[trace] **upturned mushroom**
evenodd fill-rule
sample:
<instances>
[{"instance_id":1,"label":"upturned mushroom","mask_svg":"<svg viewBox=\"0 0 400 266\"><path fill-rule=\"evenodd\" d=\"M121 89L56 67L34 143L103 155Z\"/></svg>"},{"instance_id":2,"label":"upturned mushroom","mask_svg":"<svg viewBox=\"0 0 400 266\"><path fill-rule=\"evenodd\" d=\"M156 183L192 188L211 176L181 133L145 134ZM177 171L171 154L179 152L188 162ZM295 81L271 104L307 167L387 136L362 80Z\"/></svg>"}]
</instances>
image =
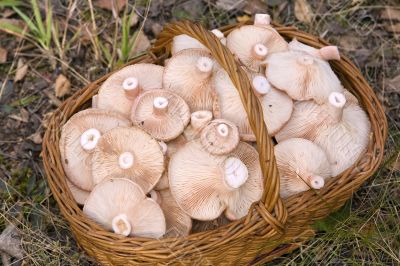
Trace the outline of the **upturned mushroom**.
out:
<instances>
[{"instance_id":1,"label":"upturned mushroom","mask_svg":"<svg viewBox=\"0 0 400 266\"><path fill-rule=\"evenodd\" d=\"M78 204L83 205L88 197L90 193L90 191L83 190L74 185L71 181L68 180L68 177L66 180L67 185L70 190L73 197Z\"/></svg>"},{"instance_id":2,"label":"upturned mushroom","mask_svg":"<svg viewBox=\"0 0 400 266\"><path fill-rule=\"evenodd\" d=\"M291 50L305 52L313 56L327 61L330 60L340 60L340 56L339 51L337 46L325 46L319 49L313 47L299 42L296 38L292 38L294 39L289 43L289 49Z\"/></svg>"},{"instance_id":3,"label":"upturned mushroom","mask_svg":"<svg viewBox=\"0 0 400 266\"><path fill-rule=\"evenodd\" d=\"M318 146L311 141L299 138L292 138L281 142L274 147L276 161L280 177L280 195L282 198L286 198L292 195L312 189L321 189L324 185L326 180L332 176L331 169L326 153Z\"/></svg>"},{"instance_id":4,"label":"upturned mushroom","mask_svg":"<svg viewBox=\"0 0 400 266\"><path fill-rule=\"evenodd\" d=\"M158 191L159 190L163 190L169 188L169 186L168 173L166 169L158 182L154 188L154 189Z\"/></svg>"},{"instance_id":5,"label":"upturned mushroom","mask_svg":"<svg viewBox=\"0 0 400 266\"><path fill-rule=\"evenodd\" d=\"M274 136L286 123L290 118L292 113L293 107L293 102L291 98L285 93L272 87L268 81L264 76L260 75L253 75L252 80L252 85L254 92L259 99L263 110L263 117L270 136Z\"/></svg>"},{"instance_id":6,"label":"upturned mushroom","mask_svg":"<svg viewBox=\"0 0 400 266\"><path fill-rule=\"evenodd\" d=\"M247 214L251 204L260 199L263 191L263 179L260 166L258 160L258 153L252 146L244 142L240 142L236 149L227 155L212 155L205 150L198 141L194 141L187 144L176 153L171 159L169 166L169 179L171 192L180 207L191 217L198 220L212 220L221 215L224 210L229 219L234 220L239 219Z\"/></svg>"},{"instance_id":7,"label":"upturned mushroom","mask_svg":"<svg viewBox=\"0 0 400 266\"><path fill-rule=\"evenodd\" d=\"M179 207L171 193L169 189L164 189L156 191L154 189L150 194L152 199L154 199L160 206L164 213L166 222L166 230L165 237L172 237L187 236L191 229L192 225L192 221L190 217Z\"/></svg>"},{"instance_id":8,"label":"upturned mushroom","mask_svg":"<svg viewBox=\"0 0 400 266\"><path fill-rule=\"evenodd\" d=\"M190 114L189 107L181 97L170 91L160 89L148 91L142 94L137 98L132 108L131 119L136 125L148 133L157 140L168 141L173 139L179 136L190 121Z\"/></svg>"},{"instance_id":9,"label":"upturned mushroom","mask_svg":"<svg viewBox=\"0 0 400 266\"><path fill-rule=\"evenodd\" d=\"M203 110L200 111L196 111L191 114L190 123L185 129L183 133L184 136L187 141L190 141L200 137L200 133L203 128L212 120L213 116L213 115L211 111Z\"/></svg>"},{"instance_id":10,"label":"upturned mushroom","mask_svg":"<svg viewBox=\"0 0 400 266\"><path fill-rule=\"evenodd\" d=\"M158 182L164 170L164 157L160 146L158 142L145 132L138 128L134 127L119 127L109 131L101 137L93 154L92 161L93 179L96 184L109 177L121 178L125 178L133 181L141 187L145 193L149 192Z\"/></svg>"},{"instance_id":11,"label":"upturned mushroom","mask_svg":"<svg viewBox=\"0 0 400 266\"><path fill-rule=\"evenodd\" d=\"M216 155L220 155L227 154L231 152L236 148L239 143L240 138L238 130L236 125L228 120L222 119L215 119L207 124L201 131L200 141L204 149L211 154Z\"/></svg>"},{"instance_id":12,"label":"upturned mushroom","mask_svg":"<svg viewBox=\"0 0 400 266\"><path fill-rule=\"evenodd\" d=\"M272 85L278 89L286 92L293 100L313 100L320 104L327 102L330 92L342 92L343 90L342 86L338 78L332 70L328 62L311 55L305 52L297 51L287 51L273 54L267 58L266 77Z\"/></svg>"},{"instance_id":13,"label":"upturned mushroom","mask_svg":"<svg viewBox=\"0 0 400 266\"><path fill-rule=\"evenodd\" d=\"M370 127L370 123L366 114L354 101L353 97L350 97L351 101L347 102L344 94L335 92L330 94L328 104L319 105L311 101L300 102L296 103L292 117L282 130L277 134L276 138L278 142L295 137L305 138L310 140L317 144L325 151L332 166L332 174L335 176L341 173L355 163L363 152L366 150L369 141Z\"/></svg>"},{"instance_id":14,"label":"upturned mushroom","mask_svg":"<svg viewBox=\"0 0 400 266\"><path fill-rule=\"evenodd\" d=\"M173 38L171 50L171 54L174 55L183 50L188 49L201 49L208 50L204 45L194 38L191 37L185 34L180 34L182 35L178 35ZM220 40L222 44L226 45L226 39L224 35L220 30L216 29L210 31Z\"/></svg>"},{"instance_id":15,"label":"upturned mushroom","mask_svg":"<svg viewBox=\"0 0 400 266\"><path fill-rule=\"evenodd\" d=\"M131 236L153 238L159 238L165 234L166 226L164 214L159 205L152 199L147 197L141 188L135 183L126 179L115 179L111 178L104 181L97 185L90 194L84 206L83 211L86 215L107 229L123 236Z\"/></svg>"},{"instance_id":16,"label":"upturned mushroom","mask_svg":"<svg viewBox=\"0 0 400 266\"><path fill-rule=\"evenodd\" d=\"M227 37L227 46L232 53L237 56L239 60L253 72L260 72L262 66L265 65L265 59L272 54L279 52L288 51L288 44L278 32L269 25L269 16L265 14L256 14L254 25L248 25L242 26L232 31Z\"/></svg>"},{"instance_id":17,"label":"upturned mushroom","mask_svg":"<svg viewBox=\"0 0 400 266\"><path fill-rule=\"evenodd\" d=\"M142 92L154 89L162 89L162 77L164 69L162 66L144 63L139 63L141 64L130 65L119 70L113 74L104 82L99 90L97 102L98 108L117 111L129 117L134 100Z\"/></svg>"},{"instance_id":18,"label":"upturned mushroom","mask_svg":"<svg viewBox=\"0 0 400 266\"><path fill-rule=\"evenodd\" d=\"M184 99L189 106L191 112L202 110L212 110L213 99L215 94L213 89L212 78L216 70L220 68L212 57L210 53L201 49L186 49L172 56L166 65L163 77L163 89L174 92Z\"/></svg>"},{"instance_id":19,"label":"upturned mushroom","mask_svg":"<svg viewBox=\"0 0 400 266\"><path fill-rule=\"evenodd\" d=\"M90 191L93 189L94 185L92 173L92 158L93 152L100 138L103 134L116 127L123 126L130 126L131 122L123 116L118 113L110 111L98 109L86 109L75 114L68 120L62 128L59 144L62 166L68 178L74 185L83 190Z\"/></svg>"}]
</instances>

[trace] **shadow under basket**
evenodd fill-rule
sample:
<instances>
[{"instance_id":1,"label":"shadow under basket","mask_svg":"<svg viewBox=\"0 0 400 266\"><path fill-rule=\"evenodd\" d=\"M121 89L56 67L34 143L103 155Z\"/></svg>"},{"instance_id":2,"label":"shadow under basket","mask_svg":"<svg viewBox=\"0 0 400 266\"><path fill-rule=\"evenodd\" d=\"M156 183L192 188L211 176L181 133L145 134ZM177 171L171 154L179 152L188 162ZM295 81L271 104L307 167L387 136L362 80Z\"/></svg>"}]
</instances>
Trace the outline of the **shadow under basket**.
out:
<instances>
[{"instance_id":1,"label":"shadow under basket","mask_svg":"<svg viewBox=\"0 0 400 266\"><path fill-rule=\"evenodd\" d=\"M168 57L172 39L175 35L186 34L196 39L208 48L215 59L228 73L233 83L238 90L251 126L256 137L262 171L265 178L264 191L261 201L253 204L247 216L213 230L191 234L187 237L154 239L130 237L123 237L107 231L84 215L82 211L73 198L66 183L66 176L62 166L59 147L61 128L72 115L88 106L92 96L96 94L100 86L112 73L106 75L78 91L61 105L51 117L43 142L42 157L49 185L63 215L68 222L79 245L100 263L106 265L161 265L165 264L194 265L234 265L261 264L274 259L299 247L301 243L314 235L310 225L319 219L323 218L343 205L359 187L365 181L376 171L382 159L387 131L387 122L382 107L373 91L354 64L344 55L340 61L331 62L332 67L344 86L354 94L368 115L371 122L371 133L367 151L357 163L340 175L328 180L324 188L317 191L309 191L290 197L283 202L279 196L279 177L274 155L273 143L265 128L261 106L252 91L250 83L244 71L229 50L211 33L198 24L187 21L182 21L165 26L151 50L128 63L128 65L138 63L150 63L161 64ZM288 40L296 37L299 41L317 48L329 45L326 41L291 27L273 24L277 31ZM226 34L243 24L235 24L220 28Z\"/></svg>"}]
</instances>

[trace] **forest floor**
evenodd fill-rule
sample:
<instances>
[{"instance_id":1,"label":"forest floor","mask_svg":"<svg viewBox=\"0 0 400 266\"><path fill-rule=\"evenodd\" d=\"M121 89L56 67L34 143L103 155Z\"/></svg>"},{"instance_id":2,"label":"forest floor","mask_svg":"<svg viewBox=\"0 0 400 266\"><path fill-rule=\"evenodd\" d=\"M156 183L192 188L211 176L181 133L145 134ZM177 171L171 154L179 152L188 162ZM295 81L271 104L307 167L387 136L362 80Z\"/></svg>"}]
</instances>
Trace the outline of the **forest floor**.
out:
<instances>
[{"instance_id":1,"label":"forest floor","mask_svg":"<svg viewBox=\"0 0 400 266\"><path fill-rule=\"evenodd\" d=\"M385 109L389 125L389 134L386 146L384 162L375 175L358 190L341 210L316 225L319 232L315 238L302 245L300 249L275 261L270 265L400 265L400 259L400 41L400 5L398 0L354 0L350 1L330 0L326 1L306 0L256 0L238 1L230 0L208 1L195 0L133 1L117 0L120 9L110 6L111 1L100 0L86 1L61 0L31 1L0 0L0 26L0 38L0 177L0 233L10 224L15 225L20 236L24 252L22 258L10 260L15 265L90 265L94 262L79 249L69 229L67 222L63 219L47 184L40 155L42 138L45 131L47 119L60 104L74 92L125 62L148 47L165 23L181 19L192 19L200 22L210 29L247 19L257 12L268 12L275 21L287 25L293 25L339 46L341 52L352 59L370 83ZM32 24L28 25L24 19L32 18ZM17 30L26 28L25 33Z\"/></svg>"}]
</instances>

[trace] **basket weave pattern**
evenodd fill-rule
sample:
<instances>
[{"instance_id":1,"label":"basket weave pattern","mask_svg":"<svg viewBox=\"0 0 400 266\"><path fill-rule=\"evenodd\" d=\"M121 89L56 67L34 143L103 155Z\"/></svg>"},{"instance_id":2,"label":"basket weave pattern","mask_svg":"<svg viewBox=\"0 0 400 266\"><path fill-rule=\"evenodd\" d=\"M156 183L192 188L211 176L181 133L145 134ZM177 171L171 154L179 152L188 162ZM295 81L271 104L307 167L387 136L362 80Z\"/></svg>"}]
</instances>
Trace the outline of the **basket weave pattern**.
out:
<instances>
[{"instance_id":1,"label":"basket weave pattern","mask_svg":"<svg viewBox=\"0 0 400 266\"><path fill-rule=\"evenodd\" d=\"M168 25L164 28L152 50L128 63L133 64L141 62L161 64L168 55L168 48L174 36L181 34L186 34L197 39L209 49L215 59L228 73L233 83L237 88L248 116L250 124L256 137L262 171L265 178L264 191L261 201L253 204L247 216L215 230L193 234L183 238L165 238L158 240L151 240L143 238L126 238L107 231L85 216L74 200L67 186L59 149L60 129L73 114L89 106L91 97L96 94L100 86L112 73L106 75L77 92L67 100L56 110L51 118L44 138L42 156L49 185L62 213L70 225L79 245L99 262L106 265L128 265L136 264L145 265L168 264L209 265L225 264L230 265L256 264L263 263L294 249L303 241L312 236L313 232L309 227L312 222L324 217L341 206L362 183L375 172L381 161L387 130L387 123L383 110L374 93L357 68L344 56L340 61L332 63L333 68L345 87L355 94L368 114L371 121L372 132L367 153L358 163L341 175L330 179L321 191L309 191L289 198L283 203L279 196L279 176L273 152L273 143L263 122L263 113L256 96L252 93L251 86L246 74L232 55L215 36L199 25L185 21ZM290 39L295 37L300 41L315 47L326 46L327 42L293 28L274 25L278 32L283 36ZM220 29L226 34L241 24L235 24Z\"/></svg>"}]
</instances>

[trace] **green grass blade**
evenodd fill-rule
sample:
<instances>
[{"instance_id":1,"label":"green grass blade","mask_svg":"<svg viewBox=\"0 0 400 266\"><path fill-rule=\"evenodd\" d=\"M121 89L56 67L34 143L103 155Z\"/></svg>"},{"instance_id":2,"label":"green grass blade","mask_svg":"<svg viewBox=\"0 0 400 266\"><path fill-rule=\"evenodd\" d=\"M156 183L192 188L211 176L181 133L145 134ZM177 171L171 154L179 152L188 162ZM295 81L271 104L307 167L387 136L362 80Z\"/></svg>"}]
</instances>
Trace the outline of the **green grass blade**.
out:
<instances>
[{"instance_id":1,"label":"green grass blade","mask_svg":"<svg viewBox=\"0 0 400 266\"><path fill-rule=\"evenodd\" d=\"M52 9L50 5L48 7L48 11L46 15L46 41L47 47L49 47L51 42L51 36L52 18ZM58 30L58 27L55 29Z\"/></svg>"},{"instance_id":2,"label":"green grass blade","mask_svg":"<svg viewBox=\"0 0 400 266\"><path fill-rule=\"evenodd\" d=\"M44 38L45 38L46 34L42 20L41 13L40 15L40 10L39 8L36 0L31 0L31 3L34 15L36 22L37 28L38 26L38 31L41 37Z\"/></svg>"},{"instance_id":3,"label":"green grass blade","mask_svg":"<svg viewBox=\"0 0 400 266\"><path fill-rule=\"evenodd\" d=\"M1 0L0 3L0 8L9 7L15 7L21 5L21 2L16 0Z\"/></svg>"},{"instance_id":4,"label":"green grass blade","mask_svg":"<svg viewBox=\"0 0 400 266\"><path fill-rule=\"evenodd\" d=\"M32 32L38 34L39 32L38 28L35 25L30 18L26 16L23 12L16 7L13 7L14 11L22 18Z\"/></svg>"}]
</instances>

